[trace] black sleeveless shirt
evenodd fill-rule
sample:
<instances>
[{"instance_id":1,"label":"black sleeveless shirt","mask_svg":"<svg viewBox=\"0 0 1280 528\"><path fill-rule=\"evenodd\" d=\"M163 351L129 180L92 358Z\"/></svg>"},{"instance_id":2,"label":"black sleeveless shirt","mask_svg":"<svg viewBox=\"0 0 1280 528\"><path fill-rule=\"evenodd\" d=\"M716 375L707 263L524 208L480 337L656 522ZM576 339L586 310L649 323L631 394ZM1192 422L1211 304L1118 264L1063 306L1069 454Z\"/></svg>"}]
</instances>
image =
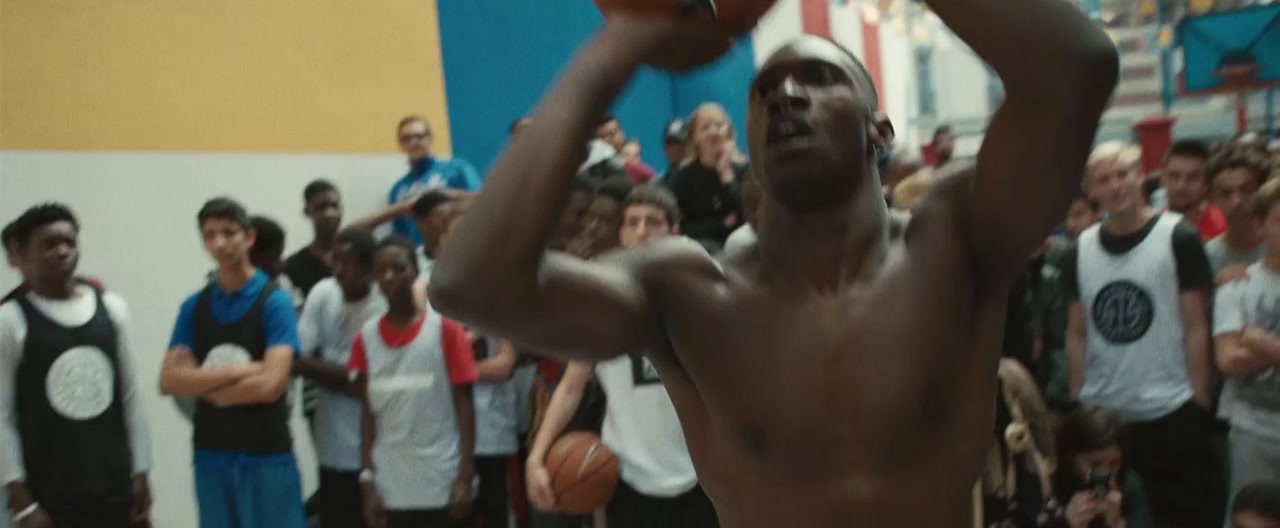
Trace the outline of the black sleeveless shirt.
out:
<instances>
[{"instance_id":1,"label":"black sleeveless shirt","mask_svg":"<svg viewBox=\"0 0 1280 528\"><path fill-rule=\"evenodd\" d=\"M224 407L215 405L202 399L198 401L194 421L194 448L198 450L218 450L263 455L292 453L292 442L288 424L288 409L283 395L277 401L266 404L255 404ZM235 322L224 324L214 318L212 306L212 289L217 285L211 284L201 293L194 312L195 358L202 364L208 364L211 356L214 364L233 364L264 360L266 348L266 330L263 320L265 301L278 289L273 283L265 287L247 314Z\"/></svg>"},{"instance_id":2,"label":"black sleeveless shirt","mask_svg":"<svg viewBox=\"0 0 1280 528\"><path fill-rule=\"evenodd\" d=\"M13 297L25 316L27 330L22 359L16 373L16 408L28 485L39 501L53 503L87 497L106 500L127 500L131 495L132 457L122 403L118 353L118 331L102 300L102 293L94 288L96 308L93 317L83 325L71 328L60 325L35 307L24 294Z\"/></svg>"}]
</instances>

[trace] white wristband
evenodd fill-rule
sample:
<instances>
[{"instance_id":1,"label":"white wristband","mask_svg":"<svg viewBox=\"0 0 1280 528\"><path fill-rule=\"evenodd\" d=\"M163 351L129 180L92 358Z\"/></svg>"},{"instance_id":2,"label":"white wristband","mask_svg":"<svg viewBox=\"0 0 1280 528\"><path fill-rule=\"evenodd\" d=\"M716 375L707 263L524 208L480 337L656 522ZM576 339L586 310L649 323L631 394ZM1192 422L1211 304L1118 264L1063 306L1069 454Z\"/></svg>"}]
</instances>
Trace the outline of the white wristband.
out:
<instances>
[{"instance_id":1,"label":"white wristband","mask_svg":"<svg viewBox=\"0 0 1280 528\"><path fill-rule=\"evenodd\" d=\"M22 510L16 513L11 519L16 523L20 523L35 513L40 507L39 502L33 502Z\"/></svg>"}]
</instances>

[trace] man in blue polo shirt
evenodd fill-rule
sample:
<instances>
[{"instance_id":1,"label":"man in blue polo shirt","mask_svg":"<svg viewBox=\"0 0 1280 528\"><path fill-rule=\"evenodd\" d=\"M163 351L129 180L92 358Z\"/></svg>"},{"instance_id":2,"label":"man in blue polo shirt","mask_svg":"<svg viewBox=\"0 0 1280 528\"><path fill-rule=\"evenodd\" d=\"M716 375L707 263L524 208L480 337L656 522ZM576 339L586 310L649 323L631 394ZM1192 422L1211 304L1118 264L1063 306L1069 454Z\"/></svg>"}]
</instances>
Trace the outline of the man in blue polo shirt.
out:
<instances>
[{"instance_id":1,"label":"man in blue polo shirt","mask_svg":"<svg viewBox=\"0 0 1280 528\"><path fill-rule=\"evenodd\" d=\"M294 357L299 349L295 312L289 296L270 282L266 273L254 267L248 256L256 234L243 207L228 198L215 198L204 205L197 216L205 248L218 265L217 279L182 303L162 370L161 387L166 394L199 397L194 418L195 480L201 528L306 528L301 487L288 424L288 410L284 398Z\"/></svg>"},{"instance_id":2,"label":"man in blue polo shirt","mask_svg":"<svg viewBox=\"0 0 1280 528\"><path fill-rule=\"evenodd\" d=\"M480 188L481 178L472 165L463 160L437 156L431 154L432 134L426 118L413 115L402 119L397 127L399 147L408 157L410 169L391 189L389 202L392 206L409 203L423 192L434 189L451 189L461 191L475 191ZM413 218L402 213L393 220L393 232L407 236L417 245L423 244L422 236Z\"/></svg>"}]
</instances>

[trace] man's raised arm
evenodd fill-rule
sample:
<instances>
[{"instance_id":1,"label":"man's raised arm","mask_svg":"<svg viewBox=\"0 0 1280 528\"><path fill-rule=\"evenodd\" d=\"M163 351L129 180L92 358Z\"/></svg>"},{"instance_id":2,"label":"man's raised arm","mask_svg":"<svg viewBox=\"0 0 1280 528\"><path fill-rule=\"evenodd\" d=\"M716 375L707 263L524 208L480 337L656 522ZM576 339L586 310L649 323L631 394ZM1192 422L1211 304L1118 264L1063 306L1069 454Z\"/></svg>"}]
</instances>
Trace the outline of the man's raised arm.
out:
<instances>
[{"instance_id":1,"label":"man's raised arm","mask_svg":"<svg viewBox=\"0 0 1280 528\"><path fill-rule=\"evenodd\" d=\"M1084 168L1101 117L1118 78L1118 57L1111 39L1078 8L1063 0L925 0L949 28L995 69L1005 86L1006 98L991 120L977 158L976 181L964 208L970 240L980 269L994 269L999 276L1006 276L1024 264L1033 250L1062 219L1081 182Z\"/></svg>"},{"instance_id":2,"label":"man's raised arm","mask_svg":"<svg viewBox=\"0 0 1280 528\"><path fill-rule=\"evenodd\" d=\"M433 268L430 287L431 304L442 313L491 335L500 335L520 344L576 357L603 357L635 350L645 338L655 317L630 260L611 264L588 263L546 253L546 248L559 222L595 124L626 85L638 67L650 57L662 57L662 66L685 69L711 61L728 49L731 39L703 22L617 17L580 51L533 114L530 128L515 138L489 173L484 190L473 201L450 245Z\"/></svg>"}]
</instances>

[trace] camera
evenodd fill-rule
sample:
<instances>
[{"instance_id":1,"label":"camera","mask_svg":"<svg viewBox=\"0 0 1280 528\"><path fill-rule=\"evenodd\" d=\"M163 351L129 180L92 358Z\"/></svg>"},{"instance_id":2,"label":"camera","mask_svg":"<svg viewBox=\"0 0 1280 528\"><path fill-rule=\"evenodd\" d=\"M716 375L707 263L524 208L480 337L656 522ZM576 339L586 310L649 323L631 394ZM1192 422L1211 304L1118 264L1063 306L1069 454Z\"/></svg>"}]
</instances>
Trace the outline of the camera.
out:
<instances>
[{"instance_id":1,"label":"camera","mask_svg":"<svg viewBox=\"0 0 1280 528\"><path fill-rule=\"evenodd\" d=\"M1110 490L1112 477L1111 472L1105 469L1099 468L1094 468L1090 471L1089 478L1089 488L1094 495L1099 498L1105 497ZM1105 521L1100 515L1089 522L1089 528L1105 528L1109 525Z\"/></svg>"},{"instance_id":2,"label":"camera","mask_svg":"<svg viewBox=\"0 0 1280 528\"><path fill-rule=\"evenodd\" d=\"M1111 472L1105 469L1099 468L1095 468L1090 471L1089 478L1089 488L1095 495L1104 496L1110 491L1110 486L1112 478Z\"/></svg>"}]
</instances>

